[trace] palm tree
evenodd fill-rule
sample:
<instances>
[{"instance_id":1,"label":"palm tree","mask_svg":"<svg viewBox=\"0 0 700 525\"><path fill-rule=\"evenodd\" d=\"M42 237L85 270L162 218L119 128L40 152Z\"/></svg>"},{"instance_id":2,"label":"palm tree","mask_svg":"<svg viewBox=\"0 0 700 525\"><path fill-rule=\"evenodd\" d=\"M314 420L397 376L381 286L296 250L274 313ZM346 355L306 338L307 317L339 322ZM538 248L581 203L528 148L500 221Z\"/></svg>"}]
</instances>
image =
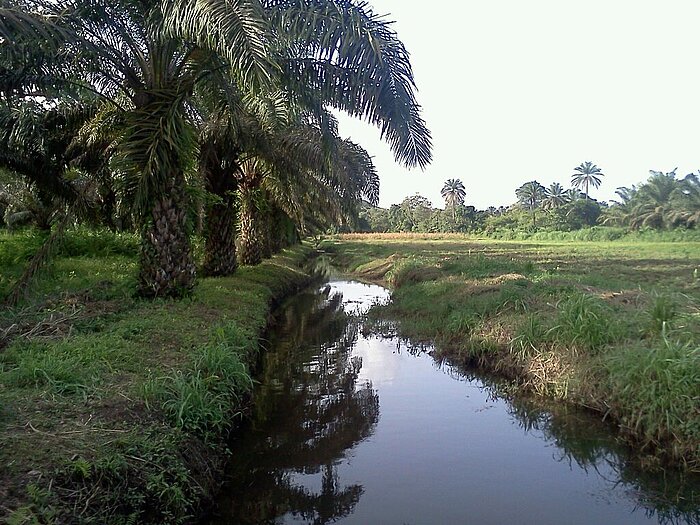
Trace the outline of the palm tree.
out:
<instances>
[{"instance_id":1,"label":"palm tree","mask_svg":"<svg viewBox=\"0 0 700 525\"><path fill-rule=\"evenodd\" d=\"M541 205L546 195L546 188L537 181L531 181L524 184L520 187L515 192L521 206L530 211L532 215L533 224L533 228L536 228L536 211Z\"/></svg>"},{"instance_id":2,"label":"palm tree","mask_svg":"<svg viewBox=\"0 0 700 525\"><path fill-rule=\"evenodd\" d=\"M572 186L577 189L584 188L585 190L585 196L587 200L589 197L589 186L591 185L596 188L600 187L602 177L604 176L600 168L588 161L586 161L574 169L576 173L572 175Z\"/></svg>"},{"instance_id":3,"label":"palm tree","mask_svg":"<svg viewBox=\"0 0 700 525\"><path fill-rule=\"evenodd\" d=\"M681 180L678 190L674 193L672 201L674 205L669 212L667 219L670 225L679 226L683 226L689 228L697 228L700 224L700 175L691 173Z\"/></svg>"},{"instance_id":4,"label":"palm tree","mask_svg":"<svg viewBox=\"0 0 700 525\"><path fill-rule=\"evenodd\" d=\"M46 108L38 101L30 99L11 106L4 104L0 105L0 166L21 175L36 188L35 197L46 206L56 199L68 203L76 199L77 193L72 183L64 176L72 160L68 152L68 148L82 125L91 113L91 109L81 104L60 104L53 108ZM48 221L39 225L45 229L51 225Z\"/></svg>"},{"instance_id":5,"label":"palm tree","mask_svg":"<svg viewBox=\"0 0 700 525\"><path fill-rule=\"evenodd\" d=\"M359 203L363 199L372 204L376 204L378 200L379 180L370 156L365 150L352 142L324 132L318 128L308 124L296 123L281 131L268 142L277 146L266 150L260 142L257 156L249 157L241 163L242 175L239 185L240 204L239 237L242 263L248 265L258 264L266 254L266 247L270 245L271 227L276 226L266 219L274 213L281 213L295 222L302 232L309 223L320 229L323 225L345 223L357 215Z\"/></svg>"},{"instance_id":6,"label":"palm tree","mask_svg":"<svg viewBox=\"0 0 700 525\"><path fill-rule=\"evenodd\" d=\"M74 53L76 58L54 71L54 76L109 98L124 111L128 126L122 150L137 181L136 207L142 217L143 227L140 285L141 294L153 296L179 295L194 284L194 271L186 229L185 165L196 149L190 109L191 95L205 79L222 77L248 92L280 84L300 101L330 105L376 124L398 160L408 166L424 166L431 160L431 140L414 96L415 89L408 54L387 21L373 13L364 3L267 0L261 3L255 0L194 2L178 0L135 2L127 0L76 0L60 7L35 0L27 0L17 7L0 7L0 35L7 43L33 39L44 42L56 55Z\"/></svg>"},{"instance_id":7,"label":"palm tree","mask_svg":"<svg viewBox=\"0 0 700 525\"><path fill-rule=\"evenodd\" d=\"M456 206L464 204L466 193L465 188L461 180L457 179L448 179L445 183L441 191L441 195L446 202L446 206L452 208L453 222L456 222Z\"/></svg>"},{"instance_id":8,"label":"palm tree","mask_svg":"<svg viewBox=\"0 0 700 525\"><path fill-rule=\"evenodd\" d=\"M136 182L135 206L143 225L139 286L141 294L151 296L176 296L193 287L195 273L186 226L185 167L195 145L188 117L187 104L198 81L210 71L227 67L233 77L251 85L268 76L263 34L265 25L263 12L244 6L238 11L208 4L195 14L184 2L146 2L91 0L76 0L60 6L40 1L29 0L0 9L0 37L18 46L34 41L41 42L57 56L70 54L72 59L45 71L51 76L108 99L123 112L126 125L122 153Z\"/></svg>"},{"instance_id":9,"label":"palm tree","mask_svg":"<svg viewBox=\"0 0 700 525\"><path fill-rule=\"evenodd\" d=\"M656 228L662 228L669 225L667 218L674 208L672 198L680 187L680 183L676 177L676 169L666 173L650 169L650 178L640 186L634 197L633 205L629 215L629 225L636 229L641 227Z\"/></svg>"},{"instance_id":10,"label":"palm tree","mask_svg":"<svg viewBox=\"0 0 700 525\"><path fill-rule=\"evenodd\" d=\"M543 209L548 210L554 209L562 206L568 203L570 199L566 191L560 183L552 183L545 191L545 196L542 205Z\"/></svg>"},{"instance_id":11,"label":"palm tree","mask_svg":"<svg viewBox=\"0 0 700 525\"><path fill-rule=\"evenodd\" d=\"M623 226L629 224L630 215L633 204L636 197L637 189L634 185L630 187L618 187L615 192L620 200L610 200L610 206L604 210L602 217L602 224L607 225L612 225Z\"/></svg>"}]
</instances>

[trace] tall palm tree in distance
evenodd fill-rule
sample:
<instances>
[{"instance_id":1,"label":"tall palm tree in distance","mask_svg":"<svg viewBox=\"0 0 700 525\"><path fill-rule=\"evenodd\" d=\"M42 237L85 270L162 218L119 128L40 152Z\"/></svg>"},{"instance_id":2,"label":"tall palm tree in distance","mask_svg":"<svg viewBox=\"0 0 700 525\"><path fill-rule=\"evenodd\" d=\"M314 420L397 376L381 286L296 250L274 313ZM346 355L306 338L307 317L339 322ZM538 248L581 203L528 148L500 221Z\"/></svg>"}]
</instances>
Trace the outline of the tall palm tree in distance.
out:
<instances>
[{"instance_id":1,"label":"tall palm tree in distance","mask_svg":"<svg viewBox=\"0 0 700 525\"><path fill-rule=\"evenodd\" d=\"M452 208L453 222L456 222L456 205L463 205L466 194L465 188L461 180L457 179L448 179L445 183L441 191L441 195L446 202L446 206Z\"/></svg>"},{"instance_id":2,"label":"tall palm tree in distance","mask_svg":"<svg viewBox=\"0 0 700 525\"><path fill-rule=\"evenodd\" d=\"M545 190L545 197L542 203L543 209L549 210L560 207L569 202L569 197L566 191L560 183L555 182L550 185L550 187Z\"/></svg>"},{"instance_id":3,"label":"tall palm tree in distance","mask_svg":"<svg viewBox=\"0 0 700 525\"><path fill-rule=\"evenodd\" d=\"M589 186L592 186L597 189L601 183L601 179L604 175L601 169L588 160L577 167L576 168L571 180L573 187L579 189L583 187L587 200L589 197Z\"/></svg>"},{"instance_id":4,"label":"tall palm tree in distance","mask_svg":"<svg viewBox=\"0 0 700 525\"><path fill-rule=\"evenodd\" d=\"M515 191L520 205L531 212L533 223L533 228L536 228L536 210L541 206L546 194L546 188L536 181L531 181L524 184Z\"/></svg>"}]
</instances>

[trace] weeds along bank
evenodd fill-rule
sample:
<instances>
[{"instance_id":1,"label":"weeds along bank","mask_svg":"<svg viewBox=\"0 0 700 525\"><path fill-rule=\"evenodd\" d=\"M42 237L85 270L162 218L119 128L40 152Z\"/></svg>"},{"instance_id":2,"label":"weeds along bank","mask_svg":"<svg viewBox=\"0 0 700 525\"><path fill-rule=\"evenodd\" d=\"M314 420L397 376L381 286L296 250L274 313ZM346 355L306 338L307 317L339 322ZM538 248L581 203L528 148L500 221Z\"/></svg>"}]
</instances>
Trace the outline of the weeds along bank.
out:
<instances>
[{"instance_id":1,"label":"weeds along bank","mask_svg":"<svg viewBox=\"0 0 700 525\"><path fill-rule=\"evenodd\" d=\"M523 389L597 410L618 424L621 434L638 448L642 462L651 468L672 464L700 472L700 242L518 242L474 241L454 236L356 235L332 238L323 245L334 265L363 279L386 282L394 289L393 302L378 313L398 319L402 335L435 342L438 354L465 365L477 365L506 376Z\"/></svg>"},{"instance_id":2,"label":"weeds along bank","mask_svg":"<svg viewBox=\"0 0 700 525\"><path fill-rule=\"evenodd\" d=\"M132 298L137 272L136 242L133 237L81 232L69 236L60 253L33 289L30 297L42 297L12 310L0 310L0 523L180 523L193 520L218 484L218 475L226 456L225 439L243 405L252 381L247 371L258 349L258 339L267 322L271 303L307 283L307 275L298 268L311 252L308 247L298 246L255 267L241 267L233 277L200 280L192 296L180 301L146 301ZM35 233L0 237L1 290L5 293L34 249Z\"/></svg>"}]
</instances>

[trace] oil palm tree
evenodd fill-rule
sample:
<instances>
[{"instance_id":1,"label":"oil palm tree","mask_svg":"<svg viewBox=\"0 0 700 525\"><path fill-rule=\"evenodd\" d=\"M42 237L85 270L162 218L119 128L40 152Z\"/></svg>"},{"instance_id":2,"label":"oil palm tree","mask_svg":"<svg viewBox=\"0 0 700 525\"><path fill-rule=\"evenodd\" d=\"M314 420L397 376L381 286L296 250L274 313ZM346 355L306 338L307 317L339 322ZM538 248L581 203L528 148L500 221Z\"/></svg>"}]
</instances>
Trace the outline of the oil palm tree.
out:
<instances>
[{"instance_id":1,"label":"oil palm tree","mask_svg":"<svg viewBox=\"0 0 700 525\"><path fill-rule=\"evenodd\" d=\"M587 161L575 168L575 172L572 176L571 181L574 188L579 189L584 188L585 196L587 200L589 197L589 185L598 188L601 183L601 179L604 175L601 169L591 162Z\"/></svg>"},{"instance_id":2,"label":"oil palm tree","mask_svg":"<svg viewBox=\"0 0 700 525\"><path fill-rule=\"evenodd\" d=\"M241 164L261 148L273 151L276 146L270 137L278 130L289 124L290 103L282 92L274 92L244 95L234 85L222 83L208 84L199 93L197 99L200 124L199 169L205 183L206 190L214 197L206 212L204 274L212 276L230 275L237 267L236 236L239 208L240 185L245 176ZM248 184L260 184L256 179Z\"/></svg>"},{"instance_id":3,"label":"oil palm tree","mask_svg":"<svg viewBox=\"0 0 700 525\"><path fill-rule=\"evenodd\" d=\"M214 68L226 67L236 80L255 84L266 77L267 60L263 40L265 22L262 10L243 0L222 10L223 2L194 13L184 2L77 0L60 6L38 0L5 3L0 9L0 36L17 48L32 40L43 42L57 57L71 55L73 59L46 71L46 76L51 76L107 98L123 110L126 128L121 152L136 183L135 205L143 225L139 286L141 294L151 296L174 296L192 288L195 273L186 227L185 167L195 145L188 117L187 104L198 81ZM209 23L209 31L202 30Z\"/></svg>"},{"instance_id":4,"label":"oil palm tree","mask_svg":"<svg viewBox=\"0 0 700 525\"><path fill-rule=\"evenodd\" d=\"M364 149L348 140L343 140L308 123L295 123L269 139L272 149L259 148L257 154L248 158L241 163L242 176L239 184L240 206L239 237L241 263L248 265L258 264L265 255L266 240L271 236L270 228L278 226L267 220L276 210L295 222L300 231L305 231L308 225L339 224L350 221L356 215L361 199L376 205L378 200L379 180L370 156Z\"/></svg>"},{"instance_id":5,"label":"oil palm tree","mask_svg":"<svg viewBox=\"0 0 700 525\"><path fill-rule=\"evenodd\" d=\"M676 169L666 173L650 169L650 178L639 187L634 197L633 204L629 214L629 225L636 229L643 227L654 228L661 228L669 226L668 215L675 209L673 198L679 189L680 183L676 175Z\"/></svg>"},{"instance_id":6,"label":"oil palm tree","mask_svg":"<svg viewBox=\"0 0 700 525\"><path fill-rule=\"evenodd\" d=\"M536 210L541 206L546 194L546 188L536 181L531 181L524 184L515 191L520 205L531 212L533 224L533 228L536 228Z\"/></svg>"},{"instance_id":7,"label":"oil palm tree","mask_svg":"<svg viewBox=\"0 0 700 525\"><path fill-rule=\"evenodd\" d=\"M366 119L379 127L383 137L389 144L397 161L409 167L427 165L431 158L430 134L420 116L420 108L415 101L413 77L407 53L388 23L373 13L365 3L286 0L288 1L264 2L276 40L274 59L282 68L279 86L288 96L292 114L301 114L317 123L326 135L324 148L336 140L334 119L324 108L329 106ZM250 204L260 201L252 195L255 188L270 178L256 176L251 172L243 172L252 179L241 183L247 204L242 206L242 211ZM255 232L245 232L253 223L247 219L239 221L241 240L259 238ZM242 256L242 260L253 262L259 260L258 249L252 249L252 257Z\"/></svg>"},{"instance_id":8,"label":"oil palm tree","mask_svg":"<svg viewBox=\"0 0 700 525\"><path fill-rule=\"evenodd\" d=\"M113 100L124 110L128 124L122 152L139 184L135 203L144 223L139 286L142 294L152 296L175 296L192 287L195 278L186 226L185 166L195 149L189 107L191 97L201 80L225 71L229 80L249 92L281 82L285 89L306 101L309 92L314 103L319 101L377 124L398 160L408 166L424 166L431 160L431 139L415 100L413 78L407 52L386 20L374 14L364 3L305 0L254 0L191 2L186 0L142 1L74 0L60 7L37 0L18 1L0 6L0 37L13 44L32 38L47 43L56 56L72 55L74 59L53 73L61 78Z\"/></svg>"},{"instance_id":9,"label":"oil palm tree","mask_svg":"<svg viewBox=\"0 0 700 525\"><path fill-rule=\"evenodd\" d=\"M629 224L630 214L636 198L637 189L634 185L630 187L619 187L615 190L618 200L610 200L610 206L603 212L601 224L608 225L624 226Z\"/></svg>"},{"instance_id":10,"label":"oil palm tree","mask_svg":"<svg viewBox=\"0 0 700 525\"><path fill-rule=\"evenodd\" d=\"M441 195L445 201L447 207L452 209L453 222L456 222L456 207L463 204L465 199L466 193L465 188L461 180L457 179L448 179L445 183L441 191Z\"/></svg>"},{"instance_id":11,"label":"oil palm tree","mask_svg":"<svg viewBox=\"0 0 700 525\"><path fill-rule=\"evenodd\" d=\"M31 196L33 213L37 226L43 229L50 229L53 212L62 206L71 204L78 198L79 192L75 183L66 176L72 164L84 157L84 152L70 147L84 123L94 115L94 106L87 104L66 102L47 107L34 98L17 102L11 106L6 103L0 104L0 167L22 175L31 191L24 195Z\"/></svg>"},{"instance_id":12,"label":"oil palm tree","mask_svg":"<svg viewBox=\"0 0 700 525\"><path fill-rule=\"evenodd\" d=\"M568 203L570 199L566 191L561 184L554 182L545 191L545 195L542 204L543 209L550 210L560 207Z\"/></svg>"},{"instance_id":13,"label":"oil palm tree","mask_svg":"<svg viewBox=\"0 0 700 525\"><path fill-rule=\"evenodd\" d=\"M691 173L681 180L678 190L674 193L673 200L674 207L669 212L667 219L669 223L674 226L682 226L688 228L697 228L700 224L700 175Z\"/></svg>"}]
</instances>

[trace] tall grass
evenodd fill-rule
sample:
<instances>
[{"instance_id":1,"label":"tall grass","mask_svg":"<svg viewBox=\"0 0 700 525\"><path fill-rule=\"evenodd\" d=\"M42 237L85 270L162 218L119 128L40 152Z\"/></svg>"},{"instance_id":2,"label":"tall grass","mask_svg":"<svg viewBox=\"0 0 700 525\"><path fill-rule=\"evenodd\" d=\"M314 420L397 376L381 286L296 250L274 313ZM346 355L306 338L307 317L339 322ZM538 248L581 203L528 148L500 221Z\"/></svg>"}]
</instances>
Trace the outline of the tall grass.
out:
<instances>
[{"instance_id":1,"label":"tall grass","mask_svg":"<svg viewBox=\"0 0 700 525\"><path fill-rule=\"evenodd\" d=\"M630 432L637 436L643 436L645 445L670 448L670 454L676 458L693 457L700 463L700 455L697 448L700 441L700 346L687 344L683 345L665 339L651 347L618 348L606 355L603 361L607 379L605 386L610 409Z\"/></svg>"},{"instance_id":2,"label":"tall grass","mask_svg":"<svg viewBox=\"0 0 700 525\"><path fill-rule=\"evenodd\" d=\"M499 230L489 233L486 237L502 240L518 240L580 242L619 241L626 242L700 242L700 231L679 229L673 230L649 230L633 231L625 228L605 226L594 226L589 228L571 231L541 231L535 232L512 230Z\"/></svg>"},{"instance_id":3,"label":"tall grass","mask_svg":"<svg viewBox=\"0 0 700 525\"><path fill-rule=\"evenodd\" d=\"M556 326L550 330L558 342L565 344L570 344L582 347L590 351L598 351L605 345L614 341L620 334L620 328L611 308L600 299L584 293L575 293L560 304Z\"/></svg>"},{"instance_id":4,"label":"tall grass","mask_svg":"<svg viewBox=\"0 0 700 525\"><path fill-rule=\"evenodd\" d=\"M673 298L666 294L655 294L652 299L652 302L647 311L648 321L648 329L651 334L656 335L665 335L671 328L671 323L678 314L678 304Z\"/></svg>"}]
</instances>

